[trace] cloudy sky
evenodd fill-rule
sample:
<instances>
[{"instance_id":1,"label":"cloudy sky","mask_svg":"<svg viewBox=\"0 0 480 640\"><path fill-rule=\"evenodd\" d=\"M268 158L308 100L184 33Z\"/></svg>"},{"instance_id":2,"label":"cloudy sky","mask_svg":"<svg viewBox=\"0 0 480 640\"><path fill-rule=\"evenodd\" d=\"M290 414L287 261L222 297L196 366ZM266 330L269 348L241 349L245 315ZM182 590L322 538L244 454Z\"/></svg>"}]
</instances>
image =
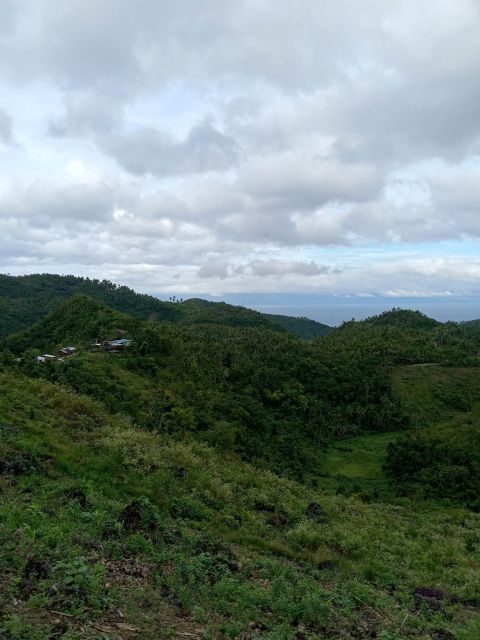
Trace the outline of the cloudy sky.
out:
<instances>
[{"instance_id":1,"label":"cloudy sky","mask_svg":"<svg viewBox=\"0 0 480 640\"><path fill-rule=\"evenodd\" d=\"M468 294L480 292L480 1L474 0L110 0L0 0L0 271L14 274L38 272L72 273L115 280L143 291L172 293L285 292L402 295Z\"/></svg>"}]
</instances>

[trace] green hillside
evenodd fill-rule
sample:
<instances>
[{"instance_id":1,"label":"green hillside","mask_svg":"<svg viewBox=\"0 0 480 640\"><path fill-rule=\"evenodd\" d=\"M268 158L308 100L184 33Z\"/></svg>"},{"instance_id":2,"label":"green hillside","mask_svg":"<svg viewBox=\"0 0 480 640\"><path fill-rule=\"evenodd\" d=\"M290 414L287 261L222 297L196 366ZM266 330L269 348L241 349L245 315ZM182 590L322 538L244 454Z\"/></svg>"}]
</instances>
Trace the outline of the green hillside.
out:
<instances>
[{"instance_id":1,"label":"green hillside","mask_svg":"<svg viewBox=\"0 0 480 640\"><path fill-rule=\"evenodd\" d=\"M328 335L332 331L332 327L326 325L305 317L295 317L271 314L265 314L269 320L282 327L289 332L306 339L311 339Z\"/></svg>"},{"instance_id":2,"label":"green hillside","mask_svg":"<svg viewBox=\"0 0 480 640\"><path fill-rule=\"evenodd\" d=\"M264 314L242 307L196 299L172 302L164 302L152 296L137 293L125 286L119 286L105 280L101 281L78 277L41 274L14 277L0 274L0 339L26 328L39 320L65 300L77 294L86 295L118 311L132 315L141 319L182 324L220 324L230 326L261 327L279 331L288 331L302 337L310 338L325 334L329 328L325 325L306 319L281 316L270 317Z\"/></svg>"},{"instance_id":3,"label":"green hillside","mask_svg":"<svg viewBox=\"0 0 480 640\"><path fill-rule=\"evenodd\" d=\"M236 638L378 638L393 640L404 638L475 640L480 632L478 613L480 602L478 563L480 516L461 510L429 509L416 505L364 504L354 498L329 496L234 460L227 460L206 445L181 443L166 436L136 428L122 418L110 416L100 404L57 385L5 372L0 375L0 447L2 500L0 504L1 635L12 640L42 640L46 638Z\"/></svg>"},{"instance_id":4,"label":"green hillside","mask_svg":"<svg viewBox=\"0 0 480 640\"><path fill-rule=\"evenodd\" d=\"M183 439L207 442L228 453L298 479L315 481L322 446L333 440L369 430L382 431L401 427L405 421L392 394L388 368L381 347L385 336L362 332L358 343L338 338L336 332L310 343L287 333L258 328L201 324L191 326L161 325L124 315L84 296L75 296L32 327L5 340L3 345L21 359L15 366L25 374L69 385L76 391L87 393L104 402L111 411L121 412L146 428L167 431ZM92 341L118 337L120 331L134 342L121 357L90 351ZM80 353L64 362L38 364L34 357L40 353L54 353L67 344L75 345Z\"/></svg>"},{"instance_id":5,"label":"green hillside","mask_svg":"<svg viewBox=\"0 0 480 640\"><path fill-rule=\"evenodd\" d=\"M43 351L55 351L59 348L71 343L79 344L86 348L96 339L103 340L115 338L126 331L130 336L141 323L137 318L117 311L92 298L82 294L77 294L71 298L65 301L36 323L24 330L9 336L3 340L3 344L17 354L31 348Z\"/></svg>"},{"instance_id":6,"label":"green hillside","mask_svg":"<svg viewBox=\"0 0 480 640\"><path fill-rule=\"evenodd\" d=\"M302 481L316 482L325 446L336 440L371 432L391 432L408 426L409 414L401 405L391 385L391 371L398 365L429 362L470 364L479 360L469 355L477 349L470 339L459 342L456 333L430 331L369 323L347 323L327 336L309 343L290 334L262 328L233 327L204 323L187 326L144 322L109 308L85 296L77 295L30 328L6 339L3 345L21 359L14 366L25 374L68 385L77 392L86 393L105 403L110 411L124 414L141 426L170 433L183 440L205 442L224 452ZM132 345L120 356L90 351L92 341L115 338L121 335L133 340ZM37 364L34 357L41 352L55 353L68 343L78 347L78 355L63 362Z\"/></svg>"},{"instance_id":7,"label":"green hillside","mask_svg":"<svg viewBox=\"0 0 480 640\"><path fill-rule=\"evenodd\" d=\"M197 298L192 298L184 301L180 304L181 310L181 324L197 325L198 324L218 324L235 327L247 327L251 326L279 330L283 330L280 325L271 321L266 315L256 311L239 306L230 305L223 302L213 302Z\"/></svg>"},{"instance_id":8,"label":"green hillside","mask_svg":"<svg viewBox=\"0 0 480 640\"><path fill-rule=\"evenodd\" d=\"M401 494L419 494L426 498L447 498L464 503L480 511L480 368L443 368L435 366L404 368L396 374L395 386L402 399L402 403L414 428L408 435L391 444L389 448L386 469Z\"/></svg>"},{"instance_id":9,"label":"green hillside","mask_svg":"<svg viewBox=\"0 0 480 640\"><path fill-rule=\"evenodd\" d=\"M331 492L356 493L365 499L378 498L391 501L397 496L408 496L463 505L480 512L480 367L461 368L447 367L429 363L400 367L393 372L393 392L406 416L408 427L400 431L388 431L384 433L370 433L344 439L330 445L321 459L322 486Z\"/></svg>"},{"instance_id":10,"label":"green hillside","mask_svg":"<svg viewBox=\"0 0 480 640\"><path fill-rule=\"evenodd\" d=\"M151 296L136 293L127 287L119 286L107 281L91 280L84 278L46 274L36 274L23 276L0 275L0 337L22 330L39 320L63 301L79 293L84 294L120 311L145 319L150 318L173 322L180 319L181 313L178 305L161 301Z\"/></svg>"},{"instance_id":11,"label":"green hillside","mask_svg":"<svg viewBox=\"0 0 480 640\"><path fill-rule=\"evenodd\" d=\"M196 298L192 298L182 302L181 310L184 315L183 324L220 324L230 326L244 327L253 326L268 329L283 330L306 339L310 339L326 335L333 329L329 326L307 318L268 314L261 313L244 307L227 304L223 302L212 302Z\"/></svg>"},{"instance_id":12,"label":"green hillside","mask_svg":"<svg viewBox=\"0 0 480 640\"><path fill-rule=\"evenodd\" d=\"M427 316L419 311L415 311L397 308L393 308L392 310L386 311L378 315L370 317L364 321L370 324L380 326L399 326L406 328L421 330L430 330L438 327L441 323Z\"/></svg>"}]
</instances>

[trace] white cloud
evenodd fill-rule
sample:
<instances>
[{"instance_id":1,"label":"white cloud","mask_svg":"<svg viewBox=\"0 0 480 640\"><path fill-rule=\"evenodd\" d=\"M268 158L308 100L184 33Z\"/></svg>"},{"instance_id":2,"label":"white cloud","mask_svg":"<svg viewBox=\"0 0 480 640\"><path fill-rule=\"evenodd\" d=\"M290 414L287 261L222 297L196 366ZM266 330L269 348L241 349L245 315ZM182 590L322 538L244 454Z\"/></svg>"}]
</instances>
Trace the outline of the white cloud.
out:
<instances>
[{"instance_id":1,"label":"white cloud","mask_svg":"<svg viewBox=\"0 0 480 640\"><path fill-rule=\"evenodd\" d=\"M6 145L10 145L14 143L13 132L13 118L7 113L2 109L0 109L0 142Z\"/></svg>"},{"instance_id":2,"label":"white cloud","mask_svg":"<svg viewBox=\"0 0 480 640\"><path fill-rule=\"evenodd\" d=\"M102 150L116 159L121 166L132 173L138 175L151 174L161 177L200 173L225 170L237 164L238 147L234 139L217 130L210 121L206 120L193 127L184 140L177 140L168 134L162 133L152 127L145 127L130 133L116 133L100 137L98 143Z\"/></svg>"},{"instance_id":3,"label":"white cloud","mask_svg":"<svg viewBox=\"0 0 480 640\"><path fill-rule=\"evenodd\" d=\"M143 289L168 288L186 291L301 289L350 292L474 290L477 261L457 257L480 236L480 118L480 13L477 0L440 0L419 6L412 0L388 3L378 0L282 0L275 3L180 0L176 3L135 0L5 1L0 3L0 79L3 91L0 112L0 267L88 272L128 281Z\"/></svg>"}]
</instances>

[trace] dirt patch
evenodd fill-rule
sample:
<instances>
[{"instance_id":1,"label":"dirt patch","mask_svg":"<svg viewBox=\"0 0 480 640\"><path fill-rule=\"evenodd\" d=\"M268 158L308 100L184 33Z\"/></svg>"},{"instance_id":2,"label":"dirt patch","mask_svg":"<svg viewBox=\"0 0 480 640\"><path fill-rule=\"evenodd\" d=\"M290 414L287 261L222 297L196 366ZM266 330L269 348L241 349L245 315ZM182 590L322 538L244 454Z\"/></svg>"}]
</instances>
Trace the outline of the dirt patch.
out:
<instances>
[{"instance_id":1,"label":"dirt patch","mask_svg":"<svg viewBox=\"0 0 480 640\"><path fill-rule=\"evenodd\" d=\"M445 594L440 590L428 587L417 587L414 592L414 596L415 610L420 610L423 606L434 611L444 611L444 606Z\"/></svg>"},{"instance_id":2,"label":"dirt patch","mask_svg":"<svg viewBox=\"0 0 480 640\"><path fill-rule=\"evenodd\" d=\"M86 495L84 491L81 488L75 487L70 489L65 493L65 497L67 500L77 502L79 506L83 509L89 508L90 504Z\"/></svg>"},{"instance_id":3,"label":"dirt patch","mask_svg":"<svg viewBox=\"0 0 480 640\"><path fill-rule=\"evenodd\" d=\"M50 566L46 561L33 556L27 559L24 567L19 585L19 592L23 598L30 596L36 589L38 582L47 578L50 573Z\"/></svg>"},{"instance_id":4,"label":"dirt patch","mask_svg":"<svg viewBox=\"0 0 480 640\"><path fill-rule=\"evenodd\" d=\"M153 565L150 563L142 562L133 558L126 558L121 560L100 560L99 562L105 566L108 572L106 578L106 583L115 583L115 585L144 587L148 585L150 576L153 570Z\"/></svg>"},{"instance_id":5,"label":"dirt patch","mask_svg":"<svg viewBox=\"0 0 480 640\"><path fill-rule=\"evenodd\" d=\"M27 455L19 455L9 458L0 460L0 474L7 475L17 476L24 475L31 471L33 465L31 457Z\"/></svg>"},{"instance_id":6,"label":"dirt patch","mask_svg":"<svg viewBox=\"0 0 480 640\"><path fill-rule=\"evenodd\" d=\"M326 514L324 510L318 502L311 502L308 506L305 513L306 517L316 523L320 523L326 521Z\"/></svg>"}]
</instances>

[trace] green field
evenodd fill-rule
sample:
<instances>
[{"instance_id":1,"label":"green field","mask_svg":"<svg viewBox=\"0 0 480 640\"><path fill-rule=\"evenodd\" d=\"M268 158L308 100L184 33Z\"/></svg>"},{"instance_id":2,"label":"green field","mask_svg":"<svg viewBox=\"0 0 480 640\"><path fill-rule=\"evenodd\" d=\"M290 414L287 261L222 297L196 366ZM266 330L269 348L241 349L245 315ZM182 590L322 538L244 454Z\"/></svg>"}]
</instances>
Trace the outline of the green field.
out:
<instances>
[{"instance_id":1,"label":"green field","mask_svg":"<svg viewBox=\"0 0 480 640\"><path fill-rule=\"evenodd\" d=\"M417 432L440 433L450 430L454 424L458 429L463 423L478 422L477 414L480 407L480 368L455 368L429 364L403 367L396 369L393 374L393 384L394 392L401 401L402 410L409 416L409 426L406 430L367 434L341 440L330 445L322 458L319 485L328 492L362 493L365 498L392 497L392 493L386 479L383 467L386 459L388 445L405 435Z\"/></svg>"},{"instance_id":2,"label":"green field","mask_svg":"<svg viewBox=\"0 0 480 640\"><path fill-rule=\"evenodd\" d=\"M372 494L384 494L388 489L383 469L388 444L399 437L400 432L386 432L362 435L354 438L345 439L330 446L322 459L321 468L322 477L318 485L330 492L336 492L340 490L366 492Z\"/></svg>"}]
</instances>

